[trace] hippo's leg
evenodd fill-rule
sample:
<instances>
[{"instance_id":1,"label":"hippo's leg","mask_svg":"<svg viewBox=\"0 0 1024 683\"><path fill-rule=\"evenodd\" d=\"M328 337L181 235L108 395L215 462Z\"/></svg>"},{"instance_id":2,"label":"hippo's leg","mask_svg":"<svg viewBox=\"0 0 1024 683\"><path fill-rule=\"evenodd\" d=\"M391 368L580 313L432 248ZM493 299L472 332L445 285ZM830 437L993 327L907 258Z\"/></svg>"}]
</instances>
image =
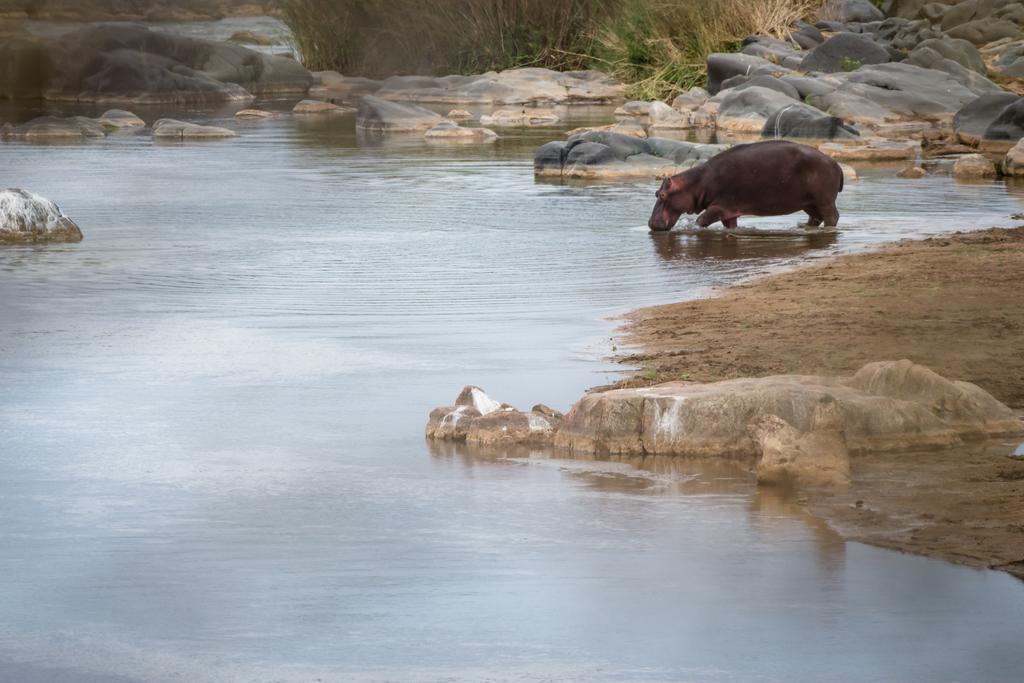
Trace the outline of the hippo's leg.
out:
<instances>
[{"instance_id":1,"label":"hippo's leg","mask_svg":"<svg viewBox=\"0 0 1024 683\"><path fill-rule=\"evenodd\" d=\"M806 211L808 215L807 227L819 227L822 223L823 219L821 215L816 208L808 208Z\"/></svg>"},{"instance_id":2,"label":"hippo's leg","mask_svg":"<svg viewBox=\"0 0 1024 683\"><path fill-rule=\"evenodd\" d=\"M838 225L839 213L834 203L832 203L826 206L821 206L818 210L823 219L825 227L834 227Z\"/></svg>"},{"instance_id":3,"label":"hippo's leg","mask_svg":"<svg viewBox=\"0 0 1024 683\"><path fill-rule=\"evenodd\" d=\"M714 205L712 205L705 210L696 220L697 225L703 228L707 227L718 221L723 219L724 215L722 208Z\"/></svg>"},{"instance_id":4,"label":"hippo's leg","mask_svg":"<svg viewBox=\"0 0 1024 683\"><path fill-rule=\"evenodd\" d=\"M730 217L728 218L723 218L722 221L723 224L726 229L737 229L737 217Z\"/></svg>"}]
</instances>

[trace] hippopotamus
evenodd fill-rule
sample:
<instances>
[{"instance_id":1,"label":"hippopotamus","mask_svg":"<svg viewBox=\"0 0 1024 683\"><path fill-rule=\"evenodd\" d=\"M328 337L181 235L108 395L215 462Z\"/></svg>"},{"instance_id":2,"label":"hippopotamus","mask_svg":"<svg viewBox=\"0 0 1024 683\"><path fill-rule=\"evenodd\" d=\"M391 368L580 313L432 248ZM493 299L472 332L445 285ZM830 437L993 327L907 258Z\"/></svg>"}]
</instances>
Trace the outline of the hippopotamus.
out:
<instances>
[{"instance_id":1,"label":"hippopotamus","mask_svg":"<svg viewBox=\"0 0 1024 683\"><path fill-rule=\"evenodd\" d=\"M835 204L838 193L843 190L844 178L842 170L837 162L812 147L787 141L773 140L738 145L716 155L704 163L679 174L664 179L656 194L657 200L649 222L652 231L670 230L682 214L701 213L695 223L704 228L720 220L727 229L735 228L740 215L773 216L805 211L809 216L808 226L836 226L840 216Z\"/></svg>"}]
</instances>

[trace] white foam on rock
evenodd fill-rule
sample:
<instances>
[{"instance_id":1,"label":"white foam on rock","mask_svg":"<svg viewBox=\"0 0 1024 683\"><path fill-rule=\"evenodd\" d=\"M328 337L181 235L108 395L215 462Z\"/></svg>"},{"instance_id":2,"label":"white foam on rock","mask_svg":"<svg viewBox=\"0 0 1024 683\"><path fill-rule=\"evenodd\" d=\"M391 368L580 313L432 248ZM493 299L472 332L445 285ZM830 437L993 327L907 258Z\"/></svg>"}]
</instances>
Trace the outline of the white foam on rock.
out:
<instances>
[{"instance_id":1,"label":"white foam on rock","mask_svg":"<svg viewBox=\"0 0 1024 683\"><path fill-rule=\"evenodd\" d=\"M0 232L43 233L48 233L64 228L69 220L55 203L31 192L14 188L10 188L0 191Z\"/></svg>"},{"instance_id":2,"label":"white foam on rock","mask_svg":"<svg viewBox=\"0 0 1024 683\"><path fill-rule=\"evenodd\" d=\"M472 397L473 407L480 412L481 415L486 415L499 409L502 405L491 398L484 392L477 388L473 388L470 393Z\"/></svg>"},{"instance_id":3,"label":"white foam on rock","mask_svg":"<svg viewBox=\"0 0 1024 683\"><path fill-rule=\"evenodd\" d=\"M679 435L680 429L680 422L682 406L686 402L687 397L679 396L681 397L670 397L671 404L668 408L662 409L660 401L655 403L660 412L655 425L655 434L658 436L663 436L671 440L675 439Z\"/></svg>"},{"instance_id":4,"label":"white foam on rock","mask_svg":"<svg viewBox=\"0 0 1024 683\"><path fill-rule=\"evenodd\" d=\"M532 412L528 414L527 413L529 429L532 432L539 432L551 430L551 423L544 417Z\"/></svg>"}]
</instances>

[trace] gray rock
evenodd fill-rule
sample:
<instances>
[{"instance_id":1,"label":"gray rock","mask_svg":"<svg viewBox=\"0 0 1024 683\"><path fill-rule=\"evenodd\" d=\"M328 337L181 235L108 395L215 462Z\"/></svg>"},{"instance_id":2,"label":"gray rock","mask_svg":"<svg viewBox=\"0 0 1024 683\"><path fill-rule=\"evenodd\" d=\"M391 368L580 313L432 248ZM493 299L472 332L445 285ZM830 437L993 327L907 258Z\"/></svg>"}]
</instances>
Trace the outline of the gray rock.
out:
<instances>
[{"instance_id":1,"label":"gray rock","mask_svg":"<svg viewBox=\"0 0 1024 683\"><path fill-rule=\"evenodd\" d=\"M718 93L721 88L722 82L736 75L752 76L764 74L774 75L788 70L760 57L749 55L729 53L713 53L707 57L708 85L708 92L713 95Z\"/></svg>"},{"instance_id":2,"label":"gray rock","mask_svg":"<svg viewBox=\"0 0 1024 683\"><path fill-rule=\"evenodd\" d=\"M688 111L696 109L705 103L709 99L710 95L704 88L695 87L675 97L671 106L678 111Z\"/></svg>"},{"instance_id":3,"label":"gray rock","mask_svg":"<svg viewBox=\"0 0 1024 683\"><path fill-rule=\"evenodd\" d=\"M167 118L156 120L153 126L152 134L154 139L159 141L218 139L236 137L237 133L227 128L203 125Z\"/></svg>"},{"instance_id":4,"label":"gray rock","mask_svg":"<svg viewBox=\"0 0 1024 683\"><path fill-rule=\"evenodd\" d=\"M106 128L96 120L85 117L69 117L65 118L45 116L36 118L19 126L7 129L0 137L36 142L57 141L63 140L68 141L92 138L104 138L107 134Z\"/></svg>"},{"instance_id":5,"label":"gray rock","mask_svg":"<svg viewBox=\"0 0 1024 683\"><path fill-rule=\"evenodd\" d=\"M52 201L24 190L12 188L0 191L0 244L56 242L79 242L82 238L82 233L78 226L59 209Z\"/></svg>"},{"instance_id":6,"label":"gray rock","mask_svg":"<svg viewBox=\"0 0 1024 683\"><path fill-rule=\"evenodd\" d=\"M991 70L1000 76L1012 78L1024 78L1024 41L1010 41L984 48L985 55L991 55Z\"/></svg>"},{"instance_id":7,"label":"gray rock","mask_svg":"<svg viewBox=\"0 0 1024 683\"><path fill-rule=\"evenodd\" d=\"M1007 176L1018 177L1024 175L1024 143L1018 141L1006 154L1002 162L1001 167L1002 173Z\"/></svg>"},{"instance_id":8,"label":"gray rock","mask_svg":"<svg viewBox=\"0 0 1024 683\"><path fill-rule=\"evenodd\" d=\"M876 7L868 0L829 0L821 12L824 17L842 22L870 22L883 20L885 16L881 10Z\"/></svg>"},{"instance_id":9,"label":"gray rock","mask_svg":"<svg viewBox=\"0 0 1024 683\"><path fill-rule=\"evenodd\" d=\"M894 49L904 51L911 51L924 41L943 37L942 33L931 25L930 21L924 20L909 21L902 18L890 18L880 24L874 33L875 40Z\"/></svg>"},{"instance_id":10,"label":"gray rock","mask_svg":"<svg viewBox=\"0 0 1024 683\"><path fill-rule=\"evenodd\" d=\"M805 72L818 71L829 73L855 70L863 65L880 64L890 62L890 55L886 49L868 38L854 34L842 33L834 36L807 54L800 65L800 70Z\"/></svg>"},{"instance_id":11,"label":"gray rock","mask_svg":"<svg viewBox=\"0 0 1024 683\"><path fill-rule=\"evenodd\" d=\"M653 177L679 172L686 168L706 160L723 149L724 145L706 145L656 137L644 139L606 131L592 131L572 136L568 142L550 142L537 149L534 158L535 175L580 178Z\"/></svg>"},{"instance_id":12,"label":"gray rock","mask_svg":"<svg viewBox=\"0 0 1024 683\"><path fill-rule=\"evenodd\" d=\"M740 91L752 87L762 87L779 92L795 100L800 100L801 96L797 88L793 85L782 80L768 75L760 75L749 79L731 89L736 91Z\"/></svg>"},{"instance_id":13,"label":"gray rock","mask_svg":"<svg viewBox=\"0 0 1024 683\"><path fill-rule=\"evenodd\" d=\"M761 132L770 116L780 109L798 103L795 99L777 91L762 87L754 86L740 90L734 89L726 91L721 100L717 123L718 129L743 132Z\"/></svg>"},{"instance_id":14,"label":"gray rock","mask_svg":"<svg viewBox=\"0 0 1024 683\"><path fill-rule=\"evenodd\" d=\"M840 118L828 115L807 105L796 103L775 111L768 119L761 132L763 138L806 138L823 140L844 139L856 139L860 134L853 128L845 124Z\"/></svg>"},{"instance_id":15,"label":"gray rock","mask_svg":"<svg viewBox=\"0 0 1024 683\"><path fill-rule=\"evenodd\" d=\"M1015 93L999 92L980 96L965 106L956 113L953 122L954 130L962 141L972 144L977 144L990 126L1006 108L1021 99Z\"/></svg>"},{"instance_id":16,"label":"gray rock","mask_svg":"<svg viewBox=\"0 0 1024 683\"><path fill-rule=\"evenodd\" d=\"M416 105L394 102L367 95L361 99L357 116L356 127L360 129L380 133L424 132L442 122L442 117L435 112Z\"/></svg>"},{"instance_id":17,"label":"gray rock","mask_svg":"<svg viewBox=\"0 0 1024 683\"><path fill-rule=\"evenodd\" d=\"M118 109L112 109L103 113L96 121L106 129L116 131L140 128L145 127L145 121L136 115L129 111Z\"/></svg>"},{"instance_id":18,"label":"gray rock","mask_svg":"<svg viewBox=\"0 0 1024 683\"><path fill-rule=\"evenodd\" d=\"M1022 34L1017 24L1012 21L1004 19L994 19L988 18L973 21L956 26L946 31L947 36L966 40L976 45L983 45L1004 38L1019 39Z\"/></svg>"},{"instance_id":19,"label":"gray rock","mask_svg":"<svg viewBox=\"0 0 1024 683\"><path fill-rule=\"evenodd\" d=\"M932 48L922 45L914 50L906 62L923 68L941 71L948 74L962 85L978 95L995 92L1000 92L1001 88L977 72L966 68L956 61L947 58Z\"/></svg>"},{"instance_id":20,"label":"gray rock","mask_svg":"<svg viewBox=\"0 0 1024 683\"><path fill-rule=\"evenodd\" d=\"M854 72L835 76L844 83L836 91L810 98L811 103L818 108L852 122L873 125L889 121L915 119L951 118L966 104L974 100L977 95L944 72L927 69L904 63L890 63L863 67Z\"/></svg>"},{"instance_id":21,"label":"gray rock","mask_svg":"<svg viewBox=\"0 0 1024 683\"><path fill-rule=\"evenodd\" d=\"M833 91L843 82L832 78L822 77L799 76L793 75L786 75L778 79L779 81L792 86L797 92L797 98L801 100L813 95L822 95Z\"/></svg>"},{"instance_id":22,"label":"gray rock","mask_svg":"<svg viewBox=\"0 0 1024 683\"><path fill-rule=\"evenodd\" d=\"M794 47L791 43L773 38L761 36L751 36L744 40L743 47L740 53L759 57L788 68L798 68L803 57L802 53Z\"/></svg>"},{"instance_id":23,"label":"gray rock","mask_svg":"<svg viewBox=\"0 0 1024 683\"><path fill-rule=\"evenodd\" d=\"M917 50L925 48L930 49L970 70L982 75L986 75L986 68L980 52L973 44L965 40L945 37L938 39L929 39L921 42L910 54L911 59Z\"/></svg>"},{"instance_id":24,"label":"gray rock","mask_svg":"<svg viewBox=\"0 0 1024 683\"><path fill-rule=\"evenodd\" d=\"M985 130L982 136L983 140L1002 141L1016 141L1024 137L1024 98L1019 98L1015 101L1006 106Z\"/></svg>"}]
</instances>

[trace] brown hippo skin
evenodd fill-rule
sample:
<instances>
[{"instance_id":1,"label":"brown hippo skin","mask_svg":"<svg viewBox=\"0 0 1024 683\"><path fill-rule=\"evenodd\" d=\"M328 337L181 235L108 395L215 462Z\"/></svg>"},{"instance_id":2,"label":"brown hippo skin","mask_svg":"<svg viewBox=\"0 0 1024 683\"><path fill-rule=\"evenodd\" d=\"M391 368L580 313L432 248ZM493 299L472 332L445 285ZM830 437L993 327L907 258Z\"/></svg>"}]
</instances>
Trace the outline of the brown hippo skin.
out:
<instances>
[{"instance_id":1,"label":"brown hippo skin","mask_svg":"<svg viewBox=\"0 0 1024 683\"><path fill-rule=\"evenodd\" d=\"M705 163L664 180L656 194L657 200L649 222L650 229L656 231L672 229L682 214L701 213L695 223L704 228L720 220L726 228L735 228L740 215L773 216L805 211L809 215L808 226L837 226L839 214L835 204L837 195L843 188L843 173L837 162L812 147L787 141L765 141L735 146L713 157Z\"/></svg>"}]
</instances>

